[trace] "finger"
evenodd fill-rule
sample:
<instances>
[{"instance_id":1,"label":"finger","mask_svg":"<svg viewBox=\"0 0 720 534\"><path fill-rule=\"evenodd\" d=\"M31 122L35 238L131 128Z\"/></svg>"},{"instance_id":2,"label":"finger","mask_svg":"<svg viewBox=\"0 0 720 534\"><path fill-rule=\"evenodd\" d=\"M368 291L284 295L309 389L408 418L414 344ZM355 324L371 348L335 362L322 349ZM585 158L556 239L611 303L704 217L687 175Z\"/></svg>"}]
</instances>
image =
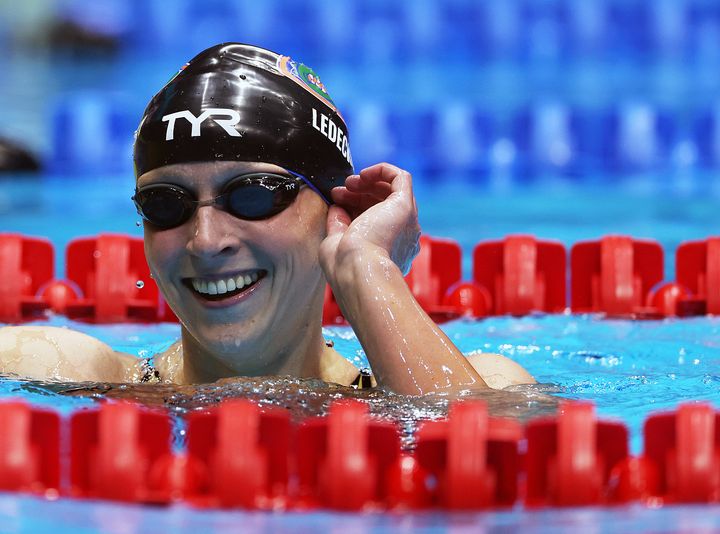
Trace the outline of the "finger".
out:
<instances>
[{"instance_id":1,"label":"finger","mask_svg":"<svg viewBox=\"0 0 720 534\"><path fill-rule=\"evenodd\" d=\"M363 180L372 181L381 181L389 183L392 183L396 177L402 174L407 174L407 172L394 165L387 163L378 163L360 171L359 175Z\"/></svg>"},{"instance_id":2,"label":"finger","mask_svg":"<svg viewBox=\"0 0 720 534\"><path fill-rule=\"evenodd\" d=\"M401 170L396 176L390 185L393 191L394 192L398 192L407 193L412 195L412 178L411 174L406 171Z\"/></svg>"},{"instance_id":3,"label":"finger","mask_svg":"<svg viewBox=\"0 0 720 534\"><path fill-rule=\"evenodd\" d=\"M352 220L350 216L346 210L339 206L334 205L329 208L326 227L327 235L330 236L343 233L346 231Z\"/></svg>"},{"instance_id":4,"label":"finger","mask_svg":"<svg viewBox=\"0 0 720 534\"><path fill-rule=\"evenodd\" d=\"M408 203L416 217L417 215L417 206L412 185L412 178L411 174L405 171L401 171L393 181L391 185L393 193L397 195Z\"/></svg>"},{"instance_id":5,"label":"finger","mask_svg":"<svg viewBox=\"0 0 720 534\"><path fill-rule=\"evenodd\" d=\"M412 207L413 211L417 212L412 185L412 178L411 174L393 165L386 163L380 163L362 170L360 174L361 181L375 181L378 183L386 183L390 185L392 194L397 194L405 199Z\"/></svg>"},{"instance_id":6,"label":"finger","mask_svg":"<svg viewBox=\"0 0 720 534\"><path fill-rule=\"evenodd\" d=\"M349 177L346 181L346 186L348 190L359 193L366 194L373 196L379 200L383 200L392 193L392 185L386 182L377 182L365 180L358 176L354 177Z\"/></svg>"},{"instance_id":7,"label":"finger","mask_svg":"<svg viewBox=\"0 0 720 534\"><path fill-rule=\"evenodd\" d=\"M344 188L336 188L332 190L331 195L334 202L338 205L344 208L354 217L380 202L372 196L362 194L349 191Z\"/></svg>"}]
</instances>

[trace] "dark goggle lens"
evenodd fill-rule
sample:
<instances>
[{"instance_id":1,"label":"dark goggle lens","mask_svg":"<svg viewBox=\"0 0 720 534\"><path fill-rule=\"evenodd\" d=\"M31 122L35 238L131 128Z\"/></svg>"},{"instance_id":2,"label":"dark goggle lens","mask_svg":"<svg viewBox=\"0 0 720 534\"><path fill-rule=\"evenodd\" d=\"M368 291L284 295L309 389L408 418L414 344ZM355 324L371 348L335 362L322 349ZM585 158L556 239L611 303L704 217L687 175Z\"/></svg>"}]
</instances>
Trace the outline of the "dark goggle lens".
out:
<instances>
[{"instance_id":1,"label":"dark goggle lens","mask_svg":"<svg viewBox=\"0 0 720 534\"><path fill-rule=\"evenodd\" d=\"M145 189L136 193L134 199L139 214L152 225L165 229L181 225L188 220L194 210L193 201L188 192L169 186L159 186Z\"/></svg>"},{"instance_id":2,"label":"dark goggle lens","mask_svg":"<svg viewBox=\"0 0 720 534\"><path fill-rule=\"evenodd\" d=\"M258 177L246 178L239 182L230 184L226 193L226 206L228 211L234 215L244 219L255 220L269 218L282 211L294 200L299 190L298 184L283 178L264 175Z\"/></svg>"}]
</instances>

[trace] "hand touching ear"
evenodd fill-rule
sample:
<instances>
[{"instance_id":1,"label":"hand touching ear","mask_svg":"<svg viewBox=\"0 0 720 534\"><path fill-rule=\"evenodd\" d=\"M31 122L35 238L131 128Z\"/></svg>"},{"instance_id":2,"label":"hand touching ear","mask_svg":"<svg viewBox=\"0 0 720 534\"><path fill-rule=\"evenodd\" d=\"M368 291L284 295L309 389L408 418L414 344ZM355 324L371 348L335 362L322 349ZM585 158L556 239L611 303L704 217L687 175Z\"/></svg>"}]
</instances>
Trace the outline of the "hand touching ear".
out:
<instances>
[{"instance_id":1,"label":"hand touching ear","mask_svg":"<svg viewBox=\"0 0 720 534\"><path fill-rule=\"evenodd\" d=\"M343 186L333 189L331 194L335 204L329 208L327 224L327 236L321 245L320 258L327 278L331 285L337 274L336 270L341 266L347 255L370 252L385 254L406 274L419 250L420 231L416 204L412 188L412 178L409 173L387 163L380 163L364 169L357 175L350 175Z\"/></svg>"}]
</instances>

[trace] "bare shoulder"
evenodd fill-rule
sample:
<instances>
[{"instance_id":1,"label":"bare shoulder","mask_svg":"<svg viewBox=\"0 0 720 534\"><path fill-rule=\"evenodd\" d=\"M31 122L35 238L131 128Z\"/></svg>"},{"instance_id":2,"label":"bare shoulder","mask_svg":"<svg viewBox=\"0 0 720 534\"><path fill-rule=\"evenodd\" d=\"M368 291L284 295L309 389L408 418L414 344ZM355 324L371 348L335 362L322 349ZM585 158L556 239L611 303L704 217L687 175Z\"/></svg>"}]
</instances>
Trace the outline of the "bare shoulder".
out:
<instances>
[{"instance_id":1,"label":"bare shoulder","mask_svg":"<svg viewBox=\"0 0 720 534\"><path fill-rule=\"evenodd\" d=\"M0 373L11 374L26 378L68 381L97 381L120 382L131 381L136 372L138 361L137 357L116 352L108 345L93 337L83 333L65 328L46 326L0 326Z\"/></svg>"},{"instance_id":2,"label":"bare shoulder","mask_svg":"<svg viewBox=\"0 0 720 534\"><path fill-rule=\"evenodd\" d=\"M520 365L516 362L500 354L488 353L469 354L468 360L489 386L494 389L503 389L511 385L530 384L536 383L536 380Z\"/></svg>"}]
</instances>

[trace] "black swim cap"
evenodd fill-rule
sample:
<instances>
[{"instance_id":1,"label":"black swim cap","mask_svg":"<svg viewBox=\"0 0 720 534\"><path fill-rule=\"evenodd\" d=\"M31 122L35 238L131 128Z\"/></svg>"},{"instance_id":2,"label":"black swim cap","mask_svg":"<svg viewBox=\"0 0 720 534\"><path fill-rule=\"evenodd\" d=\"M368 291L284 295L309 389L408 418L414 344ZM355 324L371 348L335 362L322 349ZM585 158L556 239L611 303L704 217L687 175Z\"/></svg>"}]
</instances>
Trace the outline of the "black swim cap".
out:
<instances>
[{"instance_id":1,"label":"black swim cap","mask_svg":"<svg viewBox=\"0 0 720 534\"><path fill-rule=\"evenodd\" d=\"M344 179L353 172L347 127L318 76L309 68L288 58L262 48L236 43L224 43L205 50L195 57L154 96L147 107L137 132L134 148L135 173L137 177L151 170L168 164L217 160L232 161L259 161L275 164L304 176L330 202L330 189L344 183Z\"/></svg>"}]
</instances>

